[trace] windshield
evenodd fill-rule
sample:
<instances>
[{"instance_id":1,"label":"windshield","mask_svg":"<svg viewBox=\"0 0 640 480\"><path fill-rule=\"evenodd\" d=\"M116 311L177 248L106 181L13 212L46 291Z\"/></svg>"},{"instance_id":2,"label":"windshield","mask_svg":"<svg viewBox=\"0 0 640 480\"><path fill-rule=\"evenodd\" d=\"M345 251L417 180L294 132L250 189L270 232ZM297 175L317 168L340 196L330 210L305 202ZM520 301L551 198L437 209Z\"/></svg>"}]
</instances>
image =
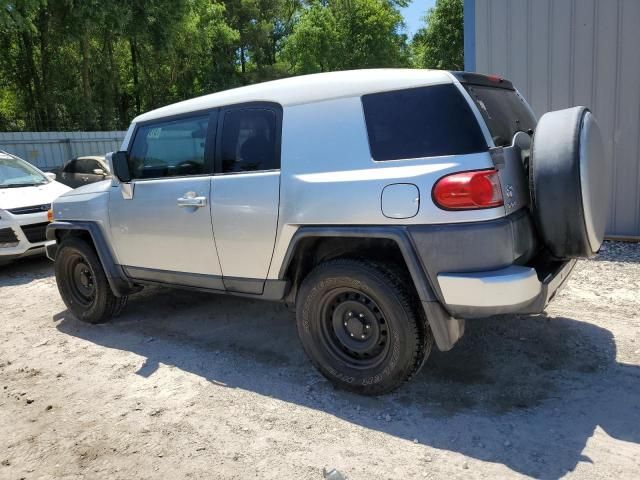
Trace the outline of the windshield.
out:
<instances>
[{"instance_id":1,"label":"windshield","mask_svg":"<svg viewBox=\"0 0 640 480\"><path fill-rule=\"evenodd\" d=\"M537 121L529 106L525 101L515 90L470 84L463 84L466 89L478 107L485 121L496 146L505 146L510 145L513 137L518 131L532 133L535 129Z\"/></svg>"},{"instance_id":2,"label":"windshield","mask_svg":"<svg viewBox=\"0 0 640 480\"><path fill-rule=\"evenodd\" d=\"M39 185L48 183L48 179L35 168L25 161L16 157L0 153L0 188L9 188L18 187Z\"/></svg>"}]
</instances>

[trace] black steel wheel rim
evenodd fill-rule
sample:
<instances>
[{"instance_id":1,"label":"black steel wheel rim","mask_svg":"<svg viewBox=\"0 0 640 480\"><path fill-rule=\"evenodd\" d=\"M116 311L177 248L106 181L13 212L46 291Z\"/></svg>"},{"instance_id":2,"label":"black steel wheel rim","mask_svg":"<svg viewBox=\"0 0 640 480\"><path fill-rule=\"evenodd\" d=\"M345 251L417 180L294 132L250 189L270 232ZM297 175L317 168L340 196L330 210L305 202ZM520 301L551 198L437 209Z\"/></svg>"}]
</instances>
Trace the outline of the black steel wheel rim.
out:
<instances>
[{"instance_id":1,"label":"black steel wheel rim","mask_svg":"<svg viewBox=\"0 0 640 480\"><path fill-rule=\"evenodd\" d=\"M66 273L69 280L70 292L72 298L74 302L85 307L90 307L95 298L96 290L93 271L84 257L78 254L73 254L69 259L67 263Z\"/></svg>"},{"instance_id":2,"label":"black steel wheel rim","mask_svg":"<svg viewBox=\"0 0 640 480\"><path fill-rule=\"evenodd\" d=\"M320 337L324 348L331 356L352 368L361 369L369 369L380 365L384 360L389 350L389 325L382 311L374 300L368 295L358 290L349 288L339 288L329 292L322 298L320 311L321 319Z\"/></svg>"}]
</instances>

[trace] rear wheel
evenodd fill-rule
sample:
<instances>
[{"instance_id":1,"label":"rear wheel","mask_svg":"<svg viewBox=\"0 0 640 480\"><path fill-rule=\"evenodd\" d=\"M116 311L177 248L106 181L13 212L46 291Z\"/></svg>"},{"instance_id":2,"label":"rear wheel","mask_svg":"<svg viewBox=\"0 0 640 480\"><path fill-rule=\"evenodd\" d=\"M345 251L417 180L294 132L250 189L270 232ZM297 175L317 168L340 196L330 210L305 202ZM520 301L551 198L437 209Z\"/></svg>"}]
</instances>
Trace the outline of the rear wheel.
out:
<instances>
[{"instance_id":1,"label":"rear wheel","mask_svg":"<svg viewBox=\"0 0 640 480\"><path fill-rule=\"evenodd\" d=\"M298 294L297 309L297 321L299 337L308 356L321 373L338 387L363 394L374 395L386 393L398 387L418 371L431 351L433 339L422 312L414 296L408 292L396 274L378 264L352 259L339 259L324 263L315 268L304 281Z\"/></svg>"},{"instance_id":2,"label":"rear wheel","mask_svg":"<svg viewBox=\"0 0 640 480\"><path fill-rule=\"evenodd\" d=\"M55 261L55 271L58 288L65 305L79 320L90 323L103 323L121 312L126 303L127 297L116 297L112 292L101 264L93 248L81 238L72 237L64 240L60 246Z\"/></svg>"}]
</instances>

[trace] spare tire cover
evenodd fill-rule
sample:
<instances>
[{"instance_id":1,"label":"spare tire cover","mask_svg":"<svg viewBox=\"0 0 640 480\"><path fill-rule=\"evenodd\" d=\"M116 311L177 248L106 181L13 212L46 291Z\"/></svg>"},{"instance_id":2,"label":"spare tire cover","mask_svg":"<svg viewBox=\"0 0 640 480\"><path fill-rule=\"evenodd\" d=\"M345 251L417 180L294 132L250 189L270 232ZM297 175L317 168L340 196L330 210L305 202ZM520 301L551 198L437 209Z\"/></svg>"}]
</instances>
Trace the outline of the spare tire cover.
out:
<instances>
[{"instance_id":1,"label":"spare tire cover","mask_svg":"<svg viewBox=\"0 0 640 480\"><path fill-rule=\"evenodd\" d=\"M533 214L542 240L554 256L561 259L585 257L594 255L601 246L608 217L610 198L610 159L605 155L600 129L592 113L585 107L575 107L568 109L550 112L542 116L538 123L534 136L530 162L530 177Z\"/></svg>"}]
</instances>

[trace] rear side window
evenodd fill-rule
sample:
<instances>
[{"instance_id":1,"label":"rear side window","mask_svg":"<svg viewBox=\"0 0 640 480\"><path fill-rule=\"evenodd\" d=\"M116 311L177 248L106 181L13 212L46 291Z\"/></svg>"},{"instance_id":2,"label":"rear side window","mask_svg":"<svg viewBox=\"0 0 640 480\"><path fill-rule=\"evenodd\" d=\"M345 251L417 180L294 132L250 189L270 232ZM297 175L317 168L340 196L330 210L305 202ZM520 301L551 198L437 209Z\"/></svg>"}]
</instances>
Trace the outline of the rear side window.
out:
<instances>
[{"instance_id":1,"label":"rear side window","mask_svg":"<svg viewBox=\"0 0 640 480\"><path fill-rule=\"evenodd\" d=\"M446 84L388 92L364 95L362 99L372 157L378 161L417 158L474 153L489 150L477 121L465 99L453 84Z\"/></svg>"},{"instance_id":2,"label":"rear side window","mask_svg":"<svg viewBox=\"0 0 640 480\"><path fill-rule=\"evenodd\" d=\"M496 146L505 146L510 145L514 135L519 131L528 132L534 132L536 125L536 119L525 101L515 90L469 84L463 84L477 106L487 125Z\"/></svg>"},{"instance_id":3,"label":"rear side window","mask_svg":"<svg viewBox=\"0 0 640 480\"><path fill-rule=\"evenodd\" d=\"M205 159L204 155L209 115L193 117L171 121L148 124L138 128L129 157L129 166L132 178L157 178L206 174Z\"/></svg>"},{"instance_id":4,"label":"rear side window","mask_svg":"<svg viewBox=\"0 0 640 480\"><path fill-rule=\"evenodd\" d=\"M224 116L222 135L221 157L223 173L271 170L280 168L276 146L276 114L273 110L260 108L244 108L227 111Z\"/></svg>"}]
</instances>

